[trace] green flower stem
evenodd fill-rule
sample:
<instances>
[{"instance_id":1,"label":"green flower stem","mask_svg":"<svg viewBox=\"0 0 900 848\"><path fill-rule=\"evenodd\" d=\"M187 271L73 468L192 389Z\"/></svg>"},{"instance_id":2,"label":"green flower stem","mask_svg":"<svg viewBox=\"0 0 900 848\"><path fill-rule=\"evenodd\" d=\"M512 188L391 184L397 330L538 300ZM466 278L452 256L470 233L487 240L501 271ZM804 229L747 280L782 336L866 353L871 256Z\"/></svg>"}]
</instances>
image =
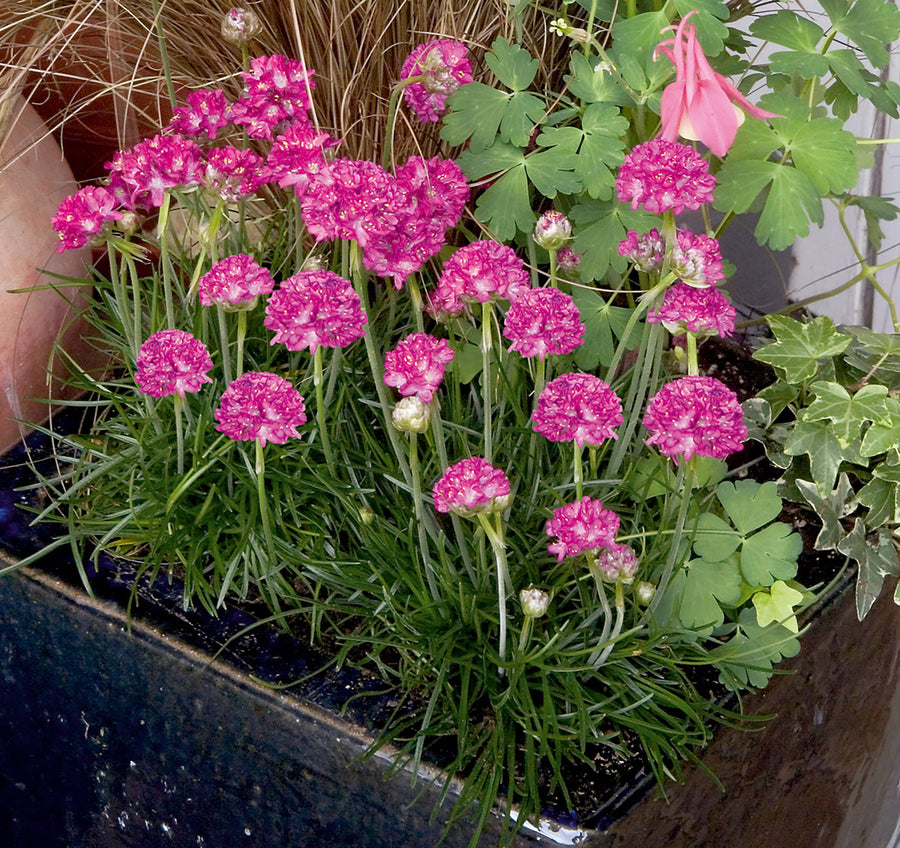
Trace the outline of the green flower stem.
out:
<instances>
[{"instance_id":1,"label":"green flower stem","mask_svg":"<svg viewBox=\"0 0 900 848\"><path fill-rule=\"evenodd\" d=\"M263 527L266 543L270 556L274 557L275 550L265 488L265 470L264 449L260 439L255 439L255 470L260 516Z\"/></svg>"},{"instance_id":2,"label":"green flower stem","mask_svg":"<svg viewBox=\"0 0 900 848\"><path fill-rule=\"evenodd\" d=\"M423 563L425 576L431 595L435 602L441 602L441 596L437 585L434 567L431 559L426 530L424 504L422 494L421 478L417 442L418 433L414 432L409 432L409 461L412 478L412 490L421 557Z\"/></svg>"},{"instance_id":3,"label":"green flower stem","mask_svg":"<svg viewBox=\"0 0 900 848\"><path fill-rule=\"evenodd\" d=\"M137 354L137 350L140 346L142 338L142 328L143 324L142 317L142 306L140 277L137 270L136 264L132 256L125 256L124 259L128 270L128 274L132 290L133 312L133 344L135 346L135 357ZM123 327L125 323L123 315Z\"/></svg>"},{"instance_id":4,"label":"green flower stem","mask_svg":"<svg viewBox=\"0 0 900 848\"><path fill-rule=\"evenodd\" d=\"M583 494L583 477L582 448L573 440L573 476L575 487L575 492L576 500L581 501Z\"/></svg>"},{"instance_id":5,"label":"green flower stem","mask_svg":"<svg viewBox=\"0 0 900 848\"><path fill-rule=\"evenodd\" d=\"M158 234L163 280L167 324L169 329L175 329L176 325L172 292L172 280L174 272L169 254L167 230L171 199L171 195L166 191L159 211L158 224Z\"/></svg>"},{"instance_id":6,"label":"green flower stem","mask_svg":"<svg viewBox=\"0 0 900 848\"><path fill-rule=\"evenodd\" d=\"M400 95L406 87L413 83L420 82L424 79L424 75L417 75L400 81L395 85L391 92L388 109L385 132L385 144L382 155L381 167L387 170L390 164L396 123L396 118Z\"/></svg>"},{"instance_id":7,"label":"green flower stem","mask_svg":"<svg viewBox=\"0 0 900 848\"><path fill-rule=\"evenodd\" d=\"M491 300L489 300L482 304L482 362L483 370L482 377L484 428L484 456L489 463L493 463L492 400L492 380L491 357L493 345Z\"/></svg>"},{"instance_id":8,"label":"green flower stem","mask_svg":"<svg viewBox=\"0 0 900 848\"><path fill-rule=\"evenodd\" d=\"M506 602L507 594L507 587L510 583L502 519L500 512L494 512L495 525L491 523L490 517L484 513L478 513L477 517L491 545L494 555L496 565L499 615L499 654L501 665L498 669L499 676L505 676L505 670L502 665L506 658L507 624Z\"/></svg>"},{"instance_id":9,"label":"green flower stem","mask_svg":"<svg viewBox=\"0 0 900 848\"><path fill-rule=\"evenodd\" d=\"M335 478L336 472L334 458L325 420L325 411L326 407L323 394L323 380L322 345L316 347L313 355L314 373L314 383L316 398L316 414L322 446L330 474Z\"/></svg>"},{"instance_id":10,"label":"green flower stem","mask_svg":"<svg viewBox=\"0 0 900 848\"><path fill-rule=\"evenodd\" d=\"M225 203L224 199L219 199L210 216L209 222L202 235L200 242L200 252L196 261L189 285L188 296L192 296L205 267L205 260L209 254L213 264L215 263L217 238L225 208Z\"/></svg>"},{"instance_id":11,"label":"green flower stem","mask_svg":"<svg viewBox=\"0 0 900 848\"><path fill-rule=\"evenodd\" d=\"M423 301L416 274L412 273L407 279L406 283L412 305L417 332L424 333L424 318Z\"/></svg>"},{"instance_id":12,"label":"green flower stem","mask_svg":"<svg viewBox=\"0 0 900 848\"><path fill-rule=\"evenodd\" d=\"M232 371L230 355L230 345L227 318L224 307L220 304L216 305L218 321L223 372L226 388L232 381Z\"/></svg>"},{"instance_id":13,"label":"green flower stem","mask_svg":"<svg viewBox=\"0 0 900 848\"><path fill-rule=\"evenodd\" d=\"M550 287L557 288L559 287L557 273L558 273L557 266L557 255L558 251L556 249L548 250L549 258L549 263Z\"/></svg>"},{"instance_id":14,"label":"green flower stem","mask_svg":"<svg viewBox=\"0 0 900 848\"><path fill-rule=\"evenodd\" d=\"M179 394L173 395L175 416L176 438L177 462L177 474L181 477L184 473L184 443L183 422L182 417L184 401Z\"/></svg>"},{"instance_id":15,"label":"green flower stem","mask_svg":"<svg viewBox=\"0 0 900 848\"><path fill-rule=\"evenodd\" d=\"M158 0L151 0L151 7L154 18L161 63L163 68L171 108L174 110L177 105L177 100L169 62L167 52L167 43L164 32L161 13Z\"/></svg>"},{"instance_id":16,"label":"green flower stem","mask_svg":"<svg viewBox=\"0 0 900 848\"><path fill-rule=\"evenodd\" d=\"M686 331L687 351L687 374L690 376L699 376L699 370L697 340L695 332Z\"/></svg>"},{"instance_id":17,"label":"green flower stem","mask_svg":"<svg viewBox=\"0 0 900 848\"><path fill-rule=\"evenodd\" d=\"M668 554L664 569L657 584L656 592L647 610L647 614L654 613L667 588L673 574L680 547L688 512L692 499L692 492L694 480L694 471L693 462L689 462L679 467L674 489L680 498L678 514L675 523ZM662 526L667 526L668 522L664 514Z\"/></svg>"},{"instance_id":18,"label":"green flower stem","mask_svg":"<svg viewBox=\"0 0 900 848\"><path fill-rule=\"evenodd\" d=\"M235 377L239 377L243 374L244 345L247 329L247 310L241 308L237 315L237 344Z\"/></svg>"},{"instance_id":19,"label":"green flower stem","mask_svg":"<svg viewBox=\"0 0 900 848\"><path fill-rule=\"evenodd\" d=\"M546 363L544 359L538 358L535 369L534 386L534 404L533 408L536 408L538 400L544 388L546 379Z\"/></svg>"},{"instance_id":20,"label":"green flower stem","mask_svg":"<svg viewBox=\"0 0 900 848\"><path fill-rule=\"evenodd\" d=\"M589 556L589 570L595 582L604 616L604 621L600 636L599 643L606 646L592 654L589 660L589 664L595 667L602 666L607 660L613 649L616 640L621 633L623 627L625 610L624 595L624 583L620 580L615 581L614 600L616 612L615 622L612 618L612 611L607 596L607 581L604 580L602 571L595 558Z\"/></svg>"}]
</instances>

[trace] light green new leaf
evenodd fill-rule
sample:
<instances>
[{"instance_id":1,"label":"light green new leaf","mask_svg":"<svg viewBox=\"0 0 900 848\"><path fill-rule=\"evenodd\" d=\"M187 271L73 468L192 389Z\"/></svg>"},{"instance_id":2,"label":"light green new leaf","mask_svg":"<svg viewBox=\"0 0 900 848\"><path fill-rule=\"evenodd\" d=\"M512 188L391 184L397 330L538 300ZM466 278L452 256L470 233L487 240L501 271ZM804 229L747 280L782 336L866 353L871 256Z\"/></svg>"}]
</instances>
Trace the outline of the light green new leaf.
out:
<instances>
[{"instance_id":1,"label":"light green new leaf","mask_svg":"<svg viewBox=\"0 0 900 848\"><path fill-rule=\"evenodd\" d=\"M850 336L839 332L828 317L820 316L806 323L782 316L770 315L767 320L777 340L760 348L753 357L782 370L787 381L791 383L799 383L816 376L819 360L838 355L846 349L852 340Z\"/></svg>"},{"instance_id":2,"label":"light green new leaf","mask_svg":"<svg viewBox=\"0 0 900 848\"><path fill-rule=\"evenodd\" d=\"M757 621L761 628L773 622L780 624L795 634L799 632L797 617L794 613L794 608L800 605L803 600L803 594L779 579L771 586L770 590L757 592L752 599L757 615Z\"/></svg>"},{"instance_id":3,"label":"light green new leaf","mask_svg":"<svg viewBox=\"0 0 900 848\"><path fill-rule=\"evenodd\" d=\"M617 342L623 334L631 313L630 309L614 306L597 291L583 287L577 287L572 290L572 296L581 316L581 320L585 327L584 344L577 349L575 355L576 364L582 371L592 372L599 366L605 367L611 364L614 357Z\"/></svg>"},{"instance_id":4,"label":"light green new leaf","mask_svg":"<svg viewBox=\"0 0 900 848\"><path fill-rule=\"evenodd\" d=\"M769 586L776 580L789 580L797 575L797 559L803 548L802 537L791 530L790 526L781 522L774 522L745 540L741 550L740 565L745 581L752 586Z\"/></svg>"},{"instance_id":5,"label":"light green new leaf","mask_svg":"<svg viewBox=\"0 0 900 848\"><path fill-rule=\"evenodd\" d=\"M492 44L489 52L485 54L485 62L501 83L513 91L524 91L530 86L534 79L540 64L538 59L533 57L524 49L517 45L513 45L501 37L497 37Z\"/></svg>"},{"instance_id":6,"label":"light green new leaf","mask_svg":"<svg viewBox=\"0 0 900 848\"><path fill-rule=\"evenodd\" d=\"M702 513L697 521L693 543L694 550L704 561L712 563L720 563L729 558L738 548L742 542L742 536L725 521L712 513Z\"/></svg>"},{"instance_id":7,"label":"light green new leaf","mask_svg":"<svg viewBox=\"0 0 900 848\"><path fill-rule=\"evenodd\" d=\"M815 400L803 413L803 421L831 420L832 429L843 449L860 437L862 426L865 421L883 421L886 415L885 401L888 391L887 387L875 384L865 385L851 396L841 384L831 382L817 381L810 386L816 396Z\"/></svg>"},{"instance_id":8,"label":"light green new leaf","mask_svg":"<svg viewBox=\"0 0 900 848\"><path fill-rule=\"evenodd\" d=\"M878 0L822 0L821 5L828 15L835 30L846 36L858 45L871 63L877 68L882 68L888 63L888 54L884 45L896 42L900 28L900 12L895 5Z\"/></svg>"},{"instance_id":9,"label":"light green new leaf","mask_svg":"<svg viewBox=\"0 0 900 848\"><path fill-rule=\"evenodd\" d=\"M723 482L716 489L717 497L740 533L746 535L777 518L782 508L782 500L777 493L777 484L772 481L761 484L751 480L742 480L735 483Z\"/></svg>"},{"instance_id":10,"label":"light green new leaf","mask_svg":"<svg viewBox=\"0 0 900 848\"><path fill-rule=\"evenodd\" d=\"M856 602L858 619L862 622L881 592L885 577L898 575L897 551L893 543L891 531L880 529L874 536L874 540L870 542L865 522L862 518L858 518L852 532L839 544L839 550L859 563L856 587Z\"/></svg>"},{"instance_id":11,"label":"light green new leaf","mask_svg":"<svg viewBox=\"0 0 900 848\"><path fill-rule=\"evenodd\" d=\"M710 563L704 560L692 560L686 564L683 591L678 615L681 622L687 629L715 627L723 623L724 614L720 604L734 605L740 602L742 593L741 586L741 577L735 562L731 561Z\"/></svg>"}]
</instances>

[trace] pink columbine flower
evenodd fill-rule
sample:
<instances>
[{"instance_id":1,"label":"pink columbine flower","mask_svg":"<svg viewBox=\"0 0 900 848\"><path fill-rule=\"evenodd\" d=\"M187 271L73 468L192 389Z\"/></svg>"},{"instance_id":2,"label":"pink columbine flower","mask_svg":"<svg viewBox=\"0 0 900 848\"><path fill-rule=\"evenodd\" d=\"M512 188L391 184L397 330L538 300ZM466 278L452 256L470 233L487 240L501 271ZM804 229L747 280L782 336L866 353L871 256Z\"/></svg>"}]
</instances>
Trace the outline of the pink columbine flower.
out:
<instances>
[{"instance_id":1,"label":"pink columbine flower","mask_svg":"<svg viewBox=\"0 0 900 848\"><path fill-rule=\"evenodd\" d=\"M268 170L263 159L250 149L240 149L227 145L210 151L208 155L205 182L209 189L227 202L237 202L255 193L269 178Z\"/></svg>"},{"instance_id":2,"label":"pink columbine flower","mask_svg":"<svg viewBox=\"0 0 900 848\"><path fill-rule=\"evenodd\" d=\"M753 105L726 79L712 69L698 42L694 26L687 21L698 10L691 10L676 27L668 27L663 31L675 29L675 36L659 44L654 54L662 53L674 63L676 74L676 80L665 88L661 101L661 138L674 142L680 136L689 140L700 140L718 157L724 157L734 140L738 128L745 119L744 111L759 119L780 117Z\"/></svg>"},{"instance_id":3,"label":"pink columbine flower","mask_svg":"<svg viewBox=\"0 0 900 848\"><path fill-rule=\"evenodd\" d=\"M514 302L519 295L530 288L530 277L521 260L510 247L488 240L471 243L457 250L446 262L435 293L435 301L440 303L452 314L460 314L466 302L476 301L483 303L500 299L505 299Z\"/></svg>"},{"instance_id":4,"label":"pink columbine flower","mask_svg":"<svg viewBox=\"0 0 900 848\"><path fill-rule=\"evenodd\" d=\"M578 309L570 295L554 288L525 290L509 308L505 317L503 335L512 342L509 349L517 351L524 357L538 357L541 361L548 355L568 355L583 343L585 328Z\"/></svg>"},{"instance_id":5,"label":"pink columbine flower","mask_svg":"<svg viewBox=\"0 0 900 848\"><path fill-rule=\"evenodd\" d=\"M628 544L621 544L613 541L597 555L597 565L603 570L605 577L612 581L628 584L632 583L639 565L639 561L633 549Z\"/></svg>"},{"instance_id":6,"label":"pink columbine flower","mask_svg":"<svg viewBox=\"0 0 900 848\"><path fill-rule=\"evenodd\" d=\"M267 163L271 179L283 187L293 186L298 197L302 198L306 192L311 180L327 166L323 151L342 143L332 138L328 133L317 130L310 122L294 122L275 141L268 155Z\"/></svg>"},{"instance_id":7,"label":"pink columbine flower","mask_svg":"<svg viewBox=\"0 0 900 848\"><path fill-rule=\"evenodd\" d=\"M555 210L548 210L539 217L536 223L533 235L536 244L548 251L559 251L572 236L572 225L568 218L562 213Z\"/></svg>"},{"instance_id":8,"label":"pink columbine flower","mask_svg":"<svg viewBox=\"0 0 900 848\"><path fill-rule=\"evenodd\" d=\"M736 310L724 294L714 287L697 288L679 281L666 291L662 305L648 314L647 320L651 323L662 323L668 331L674 335L682 335L686 332L702 335L730 336L734 331L735 327Z\"/></svg>"},{"instance_id":9,"label":"pink columbine flower","mask_svg":"<svg viewBox=\"0 0 900 848\"><path fill-rule=\"evenodd\" d=\"M548 536L556 537L556 541L548 545L548 552L557 555L559 563L567 557L574 557L584 552L592 554L612 544L619 529L620 519L613 511L605 509L601 501L585 496L580 500L555 509L553 518L546 523L545 531Z\"/></svg>"},{"instance_id":10,"label":"pink columbine flower","mask_svg":"<svg viewBox=\"0 0 900 848\"><path fill-rule=\"evenodd\" d=\"M691 147L680 143L663 139L654 139L635 146L626 156L616 180L616 188L619 201L631 203L632 210L641 206L655 215L670 210L676 215L680 214L686 209L695 210L705 203L712 201L716 178L709 173L708 163Z\"/></svg>"},{"instance_id":11,"label":"pink columbine flower","mask_svg":"<svg viewBox=\"0 0 900 848\"><path fill-rule=\"evenodd\" d=\"M688 461L696 454L718 458L723 458L733 452L740 450L748 435L739 401L735 393L715 378L704 376L685 376L667 384L649 401L643 424L651 433L645 444L659 446L661 453L674 459L678 465L680 457Z\"/></svg>"},{"instance_id":12,"label":"pink columbine flower","mask_svg":"<svg viewBox=\"0 0 900 848\"><path fill-rule=\"evenodd\" d=\"M118 152L106 166L110 171L110 189L125 207L132 210L140 206L161 207L167 191L176 188L186 190L200 185L205 171L201 148L193 140L177 136L157 135L136 144L132 149Z\"/></svg>"},{"instance_id":13,"label":"pink columbine flower","mask_svg":"<svg viewBox=\"0 0 900 848\"><path fill-rule=\"evenodd\" d=\"M268 269L258 264L251 256L244 254L235 254L218 261L198 282L198 296L200 303L206 306L217 305L229 309L252 309L260 295L270 294L274 287L274 281Z\"/></svg>"},{"instance_id":14,"label":"pink columbine flower","mask_svg":"<svg viewBox=\"0 0 900 848\"><path fill-rule=\"evenodd\" d=\"M230 123L228 102L225 93L220 89L203 89L188 93L185 99L187 105L178 107L174 110L172 119L166 128L167 131L185 136L199 136L204 135L209 139L215 139L219 131Z\"/></svg>"},{"instance_id":15,"label":"pink columbine flower","mask_svg":"<svg viewBox=\"0 0 900 848\"><path fill-rule=\"evenodd\" d=\"M423 122L437 122L446 108L446 98L462 85L473 81L471 64L468 58L465 45L455 40L432 40L415 48L404 62L401 71L401 81L414 76L423 76L423 81L408 85L404 92L406 103Z\"/></svg>"},{"instance_id":16,"label":"pink columbine flower","mask_svg":"<svg viewBox=\"0 0 900 848\"><path fill-rule=\"evenodd\" d=\"M207 348L201 341L188 332L176 329L167 329L155 333L148 337L140 347L136 363L135 380L141 392L159 398L175 394L183 398L186 392L198 392L204 383L213 382L207 373L213 364Z\"/></svg>"},{"instance_id":17,"label":"pink columbine flower","mask_svg":"<svg viewBox=\"0 0 900 848\"><path fill-rule=\"evenodd\" d=\"M67 250L79 248L101 235L110 223L121 220L124 214L116 208L116 197L104 187L87 186L81 189L63 200L52 220L52 226L57 231L60 241L57 247L57 252L62 253Z\"/></svg>"},{"instance_id":18,"label":"pink columbine flower","mask_svg":"<svg viewBox=\"0 0 900 848\"><path fill-rule=\"evenodd\" d=\"M534 430L552 441L574 441L579 448L586 444L599 444L608 438L619 438L613 429L624 421L620 399L606 382L590 374L576 373L566 373L550 381L543 389L532 416Z\"/></svg>"},{"instance_id":19,"label":"pink columbine flower","mask_svg":"<svg viewBox=\"0 0 900 848\"><path fill-rule=\"evenodd\" d=\"M304 399L287 379L269 372L247 372L231 382L222 395L214 416L217 423L215 429L236 441L257 440L262 447L268 442L283 444L291 437L301 437L297 429L306 422Z\"/></svg>"},{"instance_id":20,"label":"pink columbine flower","mask_svg":"<svg viewBox=\"0 0 900 848\"><path fill-rule=\"evenodd\" d=\"M395 349L386 353L384 380L385 385L395 387L403 397L415 395L424 403L430 403L444 376L446 365L454 358L454 352L446 341L424 333L414 333L403 339Z\"/></svg>"},{"instance_id":21,"label":"pink columbine flower","mask_svg":"<svg viewBox=\"0 0 900 848\"><path fill-rule=\"evenodd\" d=\"M447 468L433 487L434 504L437 511L445 513L450 512L466 517L473 517L480 513L500 512L508 508L511 498L509 481L503 471L492 466L486 459L473 457L461 461Z\"/></svg>"},{"instance_id":22,"label":"pink columbine flower","mask_svg":"<svg viewBox=\"0 0 900 848\"><path fill-rule=\"evenodd\" d=\"M272 140L275 133L295 121L307 119L307 111L311 105L310 93L314 86L312 78L314 71L306 69L302 61L290 59L282 55L255 57L251 63L251 71L241 73L244 80L244 90L241 96L231 107L231 118L234 123L244 127L249 135L254 138Z\"/></svg>"},{"instance_id":23,"label":"pink columbine flower","mask_svg":"<svg viewBox=\"0 0 900 848\"><path fill-rule=\"evenodd\" d=\"M362 307L360 298L350 282L337 274L326 270L305 270L284 280L279 289L272 294L267 303L264 325L276 333L270 344L283 343L289 350L298 351L307 348L314 355L319 347L343 347L364 335L367 317Z\"/></svg>"}]
</instances>

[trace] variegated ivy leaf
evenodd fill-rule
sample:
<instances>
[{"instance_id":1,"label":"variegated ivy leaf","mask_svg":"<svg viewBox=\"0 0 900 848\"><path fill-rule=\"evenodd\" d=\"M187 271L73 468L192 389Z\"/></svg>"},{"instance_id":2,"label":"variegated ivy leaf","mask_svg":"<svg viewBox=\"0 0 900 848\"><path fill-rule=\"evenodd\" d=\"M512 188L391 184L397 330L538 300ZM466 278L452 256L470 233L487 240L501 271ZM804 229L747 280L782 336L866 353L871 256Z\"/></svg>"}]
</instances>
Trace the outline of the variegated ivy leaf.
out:
<instances>
[{"instance_id":1,"label":"variegated ivy leaf","mask_svg":"<svg viewBox=\"0 0 900 848\"><path fill-rule=\"evenodd\" d=\"M862 441L860 452L864 457L872 457L900 448L900 401L893 398L887 397L884 403L882 419L871 426L867 431Z\"/></svg>"},{"instance_id":2,"label":"variegated ivy leaf","mask_svg":"<svg viewBox=\"0 0 900 848\"><path fill-rule=\"evenodd\" d=\"M839 332L828 317L820 316L806 323L782 316L770 315L767 320L777 340L762 347L754 354L754 358L767 363L783 372L785 379L791 383L800 383L816 376L820 360L839 355L848 347L852 340L851 336Z\"/></svg>"},{"instance_id":3,"label":"variegated ivy leaf","mask_svg":"<svg viewBox=\"0 0 900 848\"><path fill-rule=\"evenodd\" d=\"M852 395L842 385L831 382L817 381L810 386L816 396L815 401L803 412L803 421L831 420L831 428L843 449L860 437L863 423L867 421L876 422L884 421L886 414L885 400L888 392L887 387L875 384L865 385Z\"/></svg>"},{"instance_id":4,"label":"variegated ivy leaf","mask_svg":"<svg viewBox=\"0 0 900 848\"><path fill-rule=\"evenodd\" d=\"M881 529L869 535L864 519L858 518L852 532L839 544L838 549L855 560L858 565L856 592L857 615L860 621L865 617L880 594L886 577L898 575L898 563L897 550L893 542L893 535L889 530Z\"/></svg>"},{"instance_id":5,"label":"variegated ivy leaf","mask_svg":"<svg viewBox=\"0 0 900 848\"><path fill-rule=\"evenodd\" d=\"M866 466L868 462L860 455L858 443L855 442L843 448L827 423L816 421L799 421L792 430L784 445L785 453L792 456L808 455L813 479L820 493L823 497L834 488L835 481L842 462Z\"/></svg>"},{"instance_id":6,"label":"variegated ivy leaf","mask_svg":"<svg viewBox=\"0 0 900 848\"><path fill-rule=\"evenodd\" d=\"M817 550L835 550L846 534L841 520L856 510L857 502L848 475L841 472L837 487L828 495L823 497L815 484L809 481L797 479L795 483L807 502L822 521L823 526L816 539L815 546Z\"/></svg>"}]
</instances>

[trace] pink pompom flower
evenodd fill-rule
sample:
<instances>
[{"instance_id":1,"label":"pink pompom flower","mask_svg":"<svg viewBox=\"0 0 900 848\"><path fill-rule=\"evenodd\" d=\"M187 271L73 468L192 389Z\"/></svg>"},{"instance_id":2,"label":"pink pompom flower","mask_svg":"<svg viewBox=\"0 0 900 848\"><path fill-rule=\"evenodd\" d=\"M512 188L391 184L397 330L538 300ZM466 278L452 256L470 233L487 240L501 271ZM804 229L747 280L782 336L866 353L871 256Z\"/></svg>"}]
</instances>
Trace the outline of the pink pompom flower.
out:
<instances>
[{"instance_id":1,"label":"pink pompom flower","mask_svg":"<svg viewBox=\"0 0 900 848\"><path fill-rule=\"evenodd\" d=\"M740 449L748 436L741 407L736 393L715 378L704 376L686 376L668 383L649 401L643 424L651 433L645 444L658 446L661 452L679 464L681 459L688 461L695 455L722 458Z\"/></svg>"},{"instance_id":2,"label":"pink pompom flower","mask_svg":"<svg viewBox=\"0 0 900 848\"><path fill-rule=\"evenodd\" d=\"M681 227L677 232L676 243L671 252L670 260L671 270L685 283L699 288L716 285L725 278L720 246L717 240L704 234L696 234ZM666 242L655 227L647 233L639 235L634 229L627 232L627 237L618 244L618 253L633 262L638 270L650 273L658 271L663 267L666 251Z\"/></svg>"},{"instance_id":3,"label":"pink pompom flower","mask_svg":"<svg viewBox=\"0 0 900 848\"><path fill-rule=\"evenodd\" d=\"M416 76L423 76L422 81L409 84L405 89L404 96L407 104L416 114L422 122L437 122L446 109L446 98L462 85L473 81L471 64L464 43L452 40L432 40L424 44L417 46L404 62L400 74L401 81Z\"/></svg>"},{"instance_id":4,"label":"pink pompom flower","mask_svg":"<svg viewBox=\"0 0 900 848\"><path fill-rule=\"evenodd\" d=\"M571 247L567 245L560 248L557 254L557 269L562 272L572 275L577 273L583 254L575 253Z\"/></svg>"},{"instance_id":5,"label":"pink pompom flower","mask_svg":"<svg viewBox=\"0 0 900 848\"><path fill-rule=\"evenodd\" d=\"M585 328L581 320L580 313L571 296L555 288L525 290L509 308L505 317L503 335L512 342L509 349L517 351L524 357L538 357L541 361L548 355L565 355L571 353L583 343Z\"/></svg>"},{"instance_id":6,"label":"pink pompom flower","mask_svg":"<svg viewBox=\"0 0 900 848\"><path fill-rule=\"evenodd\" d=\"M124 207L132 210L140 206L158 207L162 206L166 192L176 188L184 190L194 188L202 183L205 170L201 148L193 140L177 136L156 135L137 144L129 150L117 152L107 167L110 172L110 189Z\"/></svg>"},{"instance_id":7,"label":"pink pompom flower","mask_svg":"<svg viewBox=\"0 0 900 848\"><path fill-rule=\"evenodd\" d=\"M253 194L269 180L269 173L264 160L250 149L240 149L229 145L209 151L205 176L205 182L209 189L227 202L237 202Z\"/></svg>"},{"instance_id":8,"label":"pink pompom flower","mask_svg":"<svg viewBox=\"0 0 900 848\"><path fill-rule=\"evenodd\" d=\"M561 563L566 557L574 557L586 552L591 556L600 550L613 544L620 525L620 518L615 512L605 509L601 501L585 496L580 500L570 503L556 509L553 518L546 523L545 531L548 536L556 537L556 541L548 545L548 551L556 556Z\"/></svg>"},{"instance_id":9,"label":"pink pompom flower","mask_svg":"<svg viewBox=\"0 0 900 848\"><path fill-rule=\"evenodd\" d=\"M220 89L203 89L188 93L186 97L186 105L175 108L173 112L173 118L165 129L169 132L186 136L199 136L204 135L209 139L215 139L219 130L229 125L229 105L224 92Z\"/></svg>"},{"instance_id":10,"label":"pink pompom flower","mask_svg":"<svg viewBox=\"0 0 900 848\"><path fill-rule=\"evenodd\" d=\"M198 392L204 383L213 382L207 373L213 365L208 349L201 341L188 332L176 329L167 329L155 333L148 337L140 347L136 363L135 380L141 392L159 398L175 394L184 399L186 392Z\"/></svg>"},{"instance_id":11,"label":"pink pompom flower","mask_svg":"<svg viewBox=\"0 0 900 848\"><path fill-rule=\"evenodd\" d=\"M696 210L705 203L712 201L716 178L710 173L708 163L691 147L677 142L660 139L654 139L635 146L626 156L616 179L617 196L622 203L630 201L632 210L640 206L655 215L671 210L676 216L687 209Z\"/></svg>"},{"instance_id":12,"label":"pink pompom flower","mask_svg":"<svg viewBox=\"0 0 900 848\"><path fill-rule=\"evenodd\" d=\"M244 80L244 92L231 108L232 122L243 127L252 138L272 140L274 135L295 121L305 121L310 104L310 92L314 87L312 70L307 70L302 61L294 60L282 55L255 57L251 62L251 71L240 74Z\"/></svg>"},{"instance_id":13,"label":"pink pompom flower","mask_svg":"<svg viewBox=\"0 0 900 848\"><path fill-rule=\"evenodd\" d=\"M674 335L682 335L686 332L702 335L730 336L734 331L735 327L736 310L724 294L714 287L697 288L679 281L666 291L662 305L648 314L647 320L651 323L662 323L668 331Z\"/></svg>"},{"instance_id":14,"label":"pink pompom flower","mask_svg":"<svg viewBox=\"0 0 900 848\"><path fill-rule=\"evenodd\" d=\"M198 301L205 306L217 305L229 309L252 309L260 295L270 294L274 287L274 281L268 269L258 264L251 256L244 254L235 254L218 261L198 282Z\"/></svg>"},{"instance_id":15,"label":"pink pompom flower","mask_svg":"<svg viewBox=\"0 0 900 848\"><path fill-rule=\"evenodd\" d=\"M63 200L52 220L52 225L59 235L60 242L57 247L58 253L81 247L102 234L109 224L122 219L123 213L116 208L116 197L109 191L102 187L87 186Z\"/></svg>"},{"instance_id":16,"label":"pink pompom flower","mask_svg":"<svg viewBox=\"0 0 900 848\"><path fill-rule=\"evenodd\" d=\"M218 406L214 413L217 431L224 433L235 441L256 440L262 447L268 442L283 444L291 437L301 437L297 428L306 422L304 399L287 379L269 372L247 372L231 382L222 395Z\"/></svg>"},{"instance_id":17,"label":"pink pompom flower","mask_svg":"<svg viewBox=\"0 0 900 848\"><path fill-rule=\"evenodd\" d=\"M327 165L324 154L326 149L339 145L341 142L332 138L329 134L316 129L310 122L294 122L274 142L268 156L267 162L270 179L276 182L282 187L293 186L298 197L303 198L310 183Z\"/></svg>"},{"instance_id":18,"label":"pink pompom flower","mask_svg":"<svg viewBox=\"0 0 900 848\"><path fill-rule=\"evenodd\" d=\"M533 429L552 441L573 441L580 449L585 444L599 444L608 438L618 438L614 429L624 421L620 399L606 382L590 374L576 373L566 373L550 381L543 389L532 416Z\"/></svg>"},{"instance_id":19,"label":"pink pompom flower","mask_svg":"<svg viewBox=\"0 0 900 848\"><path fill-rule=\"evenodd\" d=\"M597 555L597 564L602 570L606 578L612 581L620 581L626 584L632 583L639 565L639 561L634 551L629 545L617 543L613 541Z\"/></svg>"},{"instance_id":20,"label":"pink pompom flower","mask_svg":"<svg viewBox=\"0 0 900 848\"><path fill-rule=\"evenodd\" d=\"M367 317L362 307L360 298L350 282L337 274L326 270L306 270L287 278L268 300L266 308L265 326L276 333L270 344L283 343L290 350L298 351L308 348L313 355L319 347L342 347L363 336Z\"/></svg>"},{"instance_id":21,"label":"pink pompom flower","mask_svg":"<svg viewBox=\"0 0 900 848\"><path fill-rule=\"evenodd\" d=\"M474 517L480 513L500 512L508 508L511 498L509 481L503 471L494 467L484 458L473 457L461 461L447 468L433 487L434 504L437 511L445 513L451 512L466 517Z\"/></svg>"},{"instance_id":22,"label":"pink pompom flower","mask_svg":"<svg viewBox=\"0 0 900 848\"><path fill-rule=\"evenodd\" d=\"M406 397L415 395L424 403L430 403L444 376L446 365L454 358L454 352L446 341L424 333L414 333L403 339L395 349L386 353L384 380L385 385L395 387L402 396Z\"/></svg>"}]
</instances>

